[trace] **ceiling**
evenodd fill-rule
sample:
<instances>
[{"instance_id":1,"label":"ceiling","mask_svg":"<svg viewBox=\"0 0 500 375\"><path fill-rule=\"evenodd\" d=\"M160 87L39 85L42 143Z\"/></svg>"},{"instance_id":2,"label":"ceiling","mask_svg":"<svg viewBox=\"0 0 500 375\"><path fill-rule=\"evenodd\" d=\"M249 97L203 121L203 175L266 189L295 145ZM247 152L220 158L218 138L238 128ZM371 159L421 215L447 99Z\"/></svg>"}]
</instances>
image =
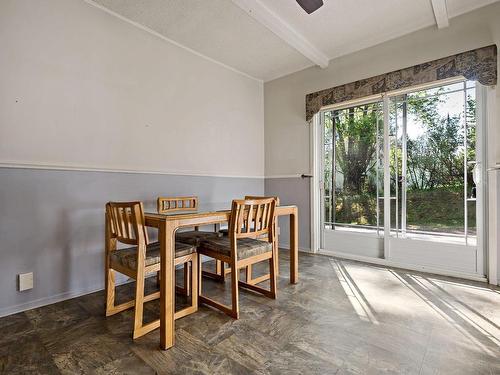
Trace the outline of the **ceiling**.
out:
<instances>
[{"instance_id":1,"label":"ceiling","mask_svg":"<svg viewBox=\"0 0 500 375\"><path fill-rule=\"evenodd\" d=\"M436 3L443 5L445 20L500 0L324 0L324 6L310 15L306 14L294 0L93 0L99 5L130 20L149 28L165 37L234 69L258 79L268 81L317 64L322 65L319 61L326 61L409 33L436 24Z\"/></svg>"}]
</instances>

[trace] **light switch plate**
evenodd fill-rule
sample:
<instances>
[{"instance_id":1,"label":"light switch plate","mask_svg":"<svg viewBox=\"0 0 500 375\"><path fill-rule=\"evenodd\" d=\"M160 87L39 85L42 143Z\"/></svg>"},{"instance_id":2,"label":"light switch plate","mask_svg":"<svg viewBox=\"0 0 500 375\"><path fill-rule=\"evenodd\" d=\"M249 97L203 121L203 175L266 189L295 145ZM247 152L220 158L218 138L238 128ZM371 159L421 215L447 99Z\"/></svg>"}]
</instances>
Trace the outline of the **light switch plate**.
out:
<instances>
[{"instance_id":1,"label":"light switch plate","mask_svg":"<svg viewBox=\"0 0 500 375\"><path fill-rule=\"evenodd\" d=\"M29 273L20 274L18 275L19 285L19 291L21 291L28 290L33 288L33 273L31 272Z\"/></svg>"}]
</instances>

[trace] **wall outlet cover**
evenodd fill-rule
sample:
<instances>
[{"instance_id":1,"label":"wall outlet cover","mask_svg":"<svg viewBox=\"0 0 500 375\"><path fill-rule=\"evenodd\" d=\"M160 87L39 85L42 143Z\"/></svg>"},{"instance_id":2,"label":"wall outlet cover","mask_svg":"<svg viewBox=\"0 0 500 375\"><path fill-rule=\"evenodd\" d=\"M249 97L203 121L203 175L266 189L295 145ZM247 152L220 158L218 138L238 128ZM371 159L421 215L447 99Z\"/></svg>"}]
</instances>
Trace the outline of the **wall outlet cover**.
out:
<instances>
[{"instance_id":1,"label":"wall outlet cover","mask_svg":"<svg viewBox=\"0 0 500 375\"><path fill-rule=\"evenodd\" d=\"M21 291L28 290L33 288L33 273L31 272L29 273L19 274L18 277L19 291Z\"/></svg>"}]
</instances>

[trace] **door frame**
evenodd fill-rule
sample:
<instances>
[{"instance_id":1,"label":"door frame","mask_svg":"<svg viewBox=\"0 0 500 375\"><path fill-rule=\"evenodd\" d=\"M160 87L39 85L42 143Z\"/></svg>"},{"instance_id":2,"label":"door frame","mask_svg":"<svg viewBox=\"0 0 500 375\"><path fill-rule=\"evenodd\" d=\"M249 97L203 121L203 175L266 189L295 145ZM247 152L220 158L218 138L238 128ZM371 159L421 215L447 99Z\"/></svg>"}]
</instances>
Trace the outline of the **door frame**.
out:
<instances>
[{"instance_id":1,"label":"door frame","mask_svg":"<svg viewBox=\"0 0 500 375\"><path fill-rule=\"evenodd\" d=\"M377 264L427 272L485 282L498 285L497 260L498 236L491 229L496 233L495 226L498 222L497 216L492 218L492 213L498 216L496 212L487 212L488 199L494 198L498 203L498 192L489 192L490 184L496 186L491 180L486 177L486 167L491 167L488 156L491 152L492 141L497 143L488 136L483 172L485 179L485 192L484 207L485 215L483 235L483 252L485 260L485 268L486 277L437 268L389 260L390 248L388 236L384 236L384 259L326 250L323 247L322 229L324 218L322 212L322 193L323 181L321 160L324 150L319 146L323 136L320 118L322 111L361 104L378 100L383 101L384 109L384 116L388 116L388 111L385 110L390 97L406 92L409 90L414 91L434 87L438 84L445 85L463 81L465 77L457 77L411 87L378 95L374 95L357 100L348 101L334 105L322 107L320 111L314 115L310 127L310 150L312 178L310 182L311 228L311 252L318 253ZM494 116L493 110L495 102L494 92L476 82L478 89L476 88L477 98L481 98L481 108L478 108L478 119L482 119L484 133L488 132L492 127ZM388 132L384 131L384 150L390 146L388 140ZM384 130L388 123L388 119L384 118ZM384 185L387 183L384 176ZM390 206L384 203L384 207ZM390 177L386 178L390 182Z\"/></svg>"},{"instance_id":2,"label":"door frame","mask_svg":"<svg viewBox=\"0 0 500 375\"><path fill-rule=\"evenodd\" d=\"M319 189L321 176L321 167L319 163L321 159L322 155L321 147L318 147L320 140L322 137L322 130L320 124L320 112L319 112L313 116L312 122L310 125L310 169L312 177L310 180L310 208L311 206L310 222L311 252L318 253L323 242L321 237L323 221L321 198Z\"/></svg>"}]
</instances>

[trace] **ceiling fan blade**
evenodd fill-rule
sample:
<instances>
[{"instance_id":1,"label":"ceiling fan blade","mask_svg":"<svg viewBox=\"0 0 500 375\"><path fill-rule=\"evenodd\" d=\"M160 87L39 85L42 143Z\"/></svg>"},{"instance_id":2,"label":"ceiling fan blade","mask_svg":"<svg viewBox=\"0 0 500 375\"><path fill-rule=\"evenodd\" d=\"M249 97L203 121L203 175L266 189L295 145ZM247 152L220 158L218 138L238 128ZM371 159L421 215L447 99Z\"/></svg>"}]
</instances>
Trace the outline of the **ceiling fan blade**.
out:
<instances>
[{"instance_id":1,"label":"ceiling fan blade","mask_svg":"<svg viewBox=\"0 0 500 375\"><path fill-rule=\"evenodd\" d=\"M296 0L299 5L309 14L310 14L318 9L322 6L323 6L323 0Z\"/></svg>"}]
</instances>

